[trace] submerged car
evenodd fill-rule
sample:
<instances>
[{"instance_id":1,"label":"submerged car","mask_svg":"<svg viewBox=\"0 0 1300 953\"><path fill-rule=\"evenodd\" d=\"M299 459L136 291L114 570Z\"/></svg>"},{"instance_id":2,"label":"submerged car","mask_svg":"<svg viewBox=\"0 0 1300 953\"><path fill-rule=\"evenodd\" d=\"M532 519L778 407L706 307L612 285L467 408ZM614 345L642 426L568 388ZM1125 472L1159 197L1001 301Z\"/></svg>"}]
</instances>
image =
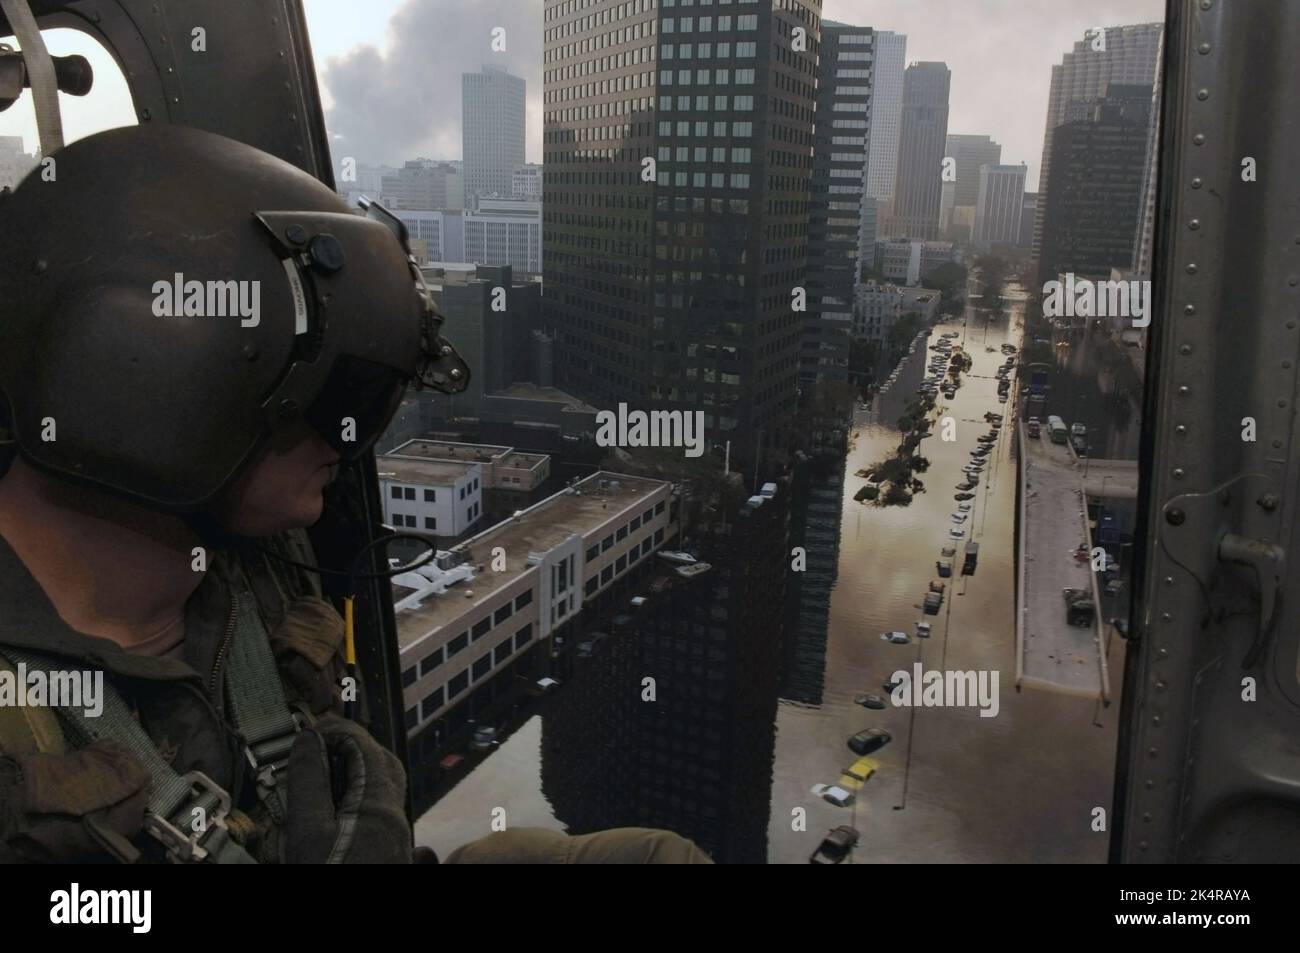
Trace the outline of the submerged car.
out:
<instances>
[{"instance_id":1,"label":"submerged car","mask_svg":"<svg viewBox=\"0 0 1300 953\"><path fill-rule=\"evenodd\" d=\"M879 635L881 639L892 644L907 644L911 642L910 638L906 633L899 631L893 631L889 632L884 632Z\"/></svg>"},{"instance_id":2,"label":"submerged car","mask_svg":"<svg viewBox=\"0 0 1300 953\"><path fill-rule=\"evenodd\" d=\"M959 527L953 527L949 529L948 534L952 539L959 539L965 537L966 533L964 529Z\"/></svg>"},{"instance_id":3,"label":"submerged car","mask_svg":"<svg viewBox=\"0 0 1300 953\"><path fill-rule=\"evenodd\" d=\"M866 693L855 696L855 703L872 710L884 710L887 706L886 701L878 695L871 693Z\"/></svg>"},{"instance_id":4,"label":"submerged car","mask_svg":"<svg viewBox=\"0 0 1300 953\"><path fill-rule=\"evenodd\" d=\"M974 498L974 493L963 492L961 493L955 494L954 499L962 502L970 500Z\"/></svg>"},{"instance_id":5,"label":"submerged car","mask_svg":"<svg viewBox=\"0 0 1300 953\"><path fill-rule=\"evenodd\" d=\"M835 785L817 784L810 790L814 795L819 796L833 805L840 807L846 807L852 805L856 799L853 792Z\"/></svg>"},{"instance_id":6,"label":"submerged car","mask_svg":"<svg viewBox=\"0 0 1300 953\"><path fill-rule=\"evenodd\" d=\"M931 635L932 627L930 622L922 620L918 620L915 624L916 630L916 634L918 638L929 638Z\"/></svg>"},{"instance_id":7,"label":"submerged car","mask_svg":"<svg viewBox=\"0 0 1300 953\"><path fill-rule=\"evenodd\" d=\"M830 865L838 864L847 858L859 841L859 832L851 826L842 826L831 829L819 846L809 858L809 864Z\"/></svg>"},{"instance_id":8,"label":"submerged car","mask_svg":"<svg viewBox=\"0 0 1300 953\"><path fill-rule=\"evenodd\" d=\"M892 739L890 733L883 728L873 727L857 733L848 740L848 747L856 754L863 756L871 754L888 744Z\"/></svg>"}]
</instances>

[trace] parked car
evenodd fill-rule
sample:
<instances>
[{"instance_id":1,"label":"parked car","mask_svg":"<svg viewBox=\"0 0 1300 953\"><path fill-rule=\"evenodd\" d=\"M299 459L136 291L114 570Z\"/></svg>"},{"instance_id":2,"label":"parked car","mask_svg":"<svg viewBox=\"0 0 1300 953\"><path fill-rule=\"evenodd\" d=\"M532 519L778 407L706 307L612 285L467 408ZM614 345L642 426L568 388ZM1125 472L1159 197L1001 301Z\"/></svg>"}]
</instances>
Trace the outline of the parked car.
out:
<instances>
[{"instance_id":1,"label":"parked car","mask_svg":"<svg viewBox=\"0 0 1300 953\"><path fill-rule=\"evenodd\" d=\"M959 512L965 513L969 513L972 508L972 504L968 502L964 501L959 503L957 508Z\"/></svg>"},{"instance_id":2,"label":"parked car","mask_svg":"<svg viewBox=\"0 0 1300 953\"><path fill-rule=\"evenodd\" d=\"M952 539L960 539L966 536L965 530L959 527L951 527L948 534Z\"/></svg>"},{"instance_id":3,"label":"parked car","mask_svg":"<svg viewBox=\"0 0 1300 953\"><path fill-rule=\"evenodd\" d=\"M870 693L855 695L855 703L872 710L882 710L887 707L887 703L881 696Z\"/></svg>"},{"instance_id":4,"label":"parked car","mask_svg":"<svg viewBox=\"0 0 1300 953\"><path fill-rule=\"evenodd\" d=\"M871 754L883 747L891 741L892 737L887 730L877 727L873 727L857 733L848 740L848 747L856 754L863 756Z\"/></svg>"},{"instance_id":5,"label":"parked car","mask_svg":"<svg viewBox=\"0 0 1300 953\"><path fill-rule=\"evenodd\" d=\"M835 785L815 784L812 789L813 794L822 798L832 804L839 807L846 807L852 805L855 800L855 796L852 792Z\"/></svg>"},{"instance_id":6,"label":"parked car","mask_svg":"<svg viewBox=\"0 0 1300 953\"><path fill-rule=\"evenodd\" d=\"M859 832L851 826L841 826L830 830L828 834L809 858L809 864L830 865L838 864L848 857L859 841Z\"/></svg>"}]
</instances>

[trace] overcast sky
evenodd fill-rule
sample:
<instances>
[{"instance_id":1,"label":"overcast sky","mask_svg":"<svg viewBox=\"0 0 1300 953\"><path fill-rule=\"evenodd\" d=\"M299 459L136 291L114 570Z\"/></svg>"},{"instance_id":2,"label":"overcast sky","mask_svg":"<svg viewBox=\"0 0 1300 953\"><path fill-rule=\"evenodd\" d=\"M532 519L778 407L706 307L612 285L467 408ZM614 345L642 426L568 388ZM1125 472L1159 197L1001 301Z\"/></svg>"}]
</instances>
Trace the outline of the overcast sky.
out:
<instances>
[{"instance_id":1,"label":"overcast sky","mask_svg":"<svg viewBox=\"0 0 1300 953\"><path fill-rule=\"evenodd\" d=\"M335 157L354 156L358 162L396 164L417 156L452 159L461 157L461 74L491 62L528 80L528 161L541 162L541 0L314 0L305 3ZM1165 0L823 0L824 18L907 34L907 61L942 60L953 70L949 132L990 135L1003 145L1003 162L1029 164L1028 190L1036 189L1051 70L1088 28L1162 20ZM96 90L84 100L63 96L69 139L134 121L125 84L107 56L72 31L57 31L48 40L53 53L81 52L91 56L96 72ZM0 116L0 135L24 135L29 152L36 148L30 96ZM492 50L493 29L504 28L505 51Z\"/></svg>"}]
</instances>

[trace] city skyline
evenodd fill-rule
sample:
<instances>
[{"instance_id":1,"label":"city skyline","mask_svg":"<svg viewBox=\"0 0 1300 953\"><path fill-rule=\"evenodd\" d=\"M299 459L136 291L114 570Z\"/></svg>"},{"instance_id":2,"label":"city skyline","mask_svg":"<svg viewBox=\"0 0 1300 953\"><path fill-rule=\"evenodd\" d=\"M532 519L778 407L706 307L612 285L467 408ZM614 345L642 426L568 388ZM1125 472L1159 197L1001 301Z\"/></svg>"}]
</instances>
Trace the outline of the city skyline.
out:
<instances>
[{"instance_id":1,"label":"city skyline","mask_svg":"<svg viewBox=\"0 0 1300 953\"><path fill-rule=\"evenodd\" d=\"M479 0L469 9L451 0L378 0L361 19L341 0L306 0L305 6L327 122L337 155L352 155L361 164L401 167L406 160L422 156L442 160L463 159L460 108L461 74L499 64L527 82L525 162L540 163L542 156L541 0ZM1013 0L988 0L976 7L952 0L824 0L823 19L907 36L907 62L944 61L952 71L949 134L990 136L1003 145L1003 161L1027 164L1026 191L1037 192L1052 68L1088 28L1162 21L1164 0L1050 0L1027 9ZM47 40L53 54L87 54L97 75L97 91L86 99L62 96L69 141L134 121L126 85L109 56L91 40L70 30L57 30ZM0 115L0 135L22 135L29 153L36 148L35 125L29 102ZM506 51L491 52L492 28L506 27ZM438 35L443 56L430 58L424 37ZM422 92L440 83L444 94Z\"/></svg>"}]
</instances>

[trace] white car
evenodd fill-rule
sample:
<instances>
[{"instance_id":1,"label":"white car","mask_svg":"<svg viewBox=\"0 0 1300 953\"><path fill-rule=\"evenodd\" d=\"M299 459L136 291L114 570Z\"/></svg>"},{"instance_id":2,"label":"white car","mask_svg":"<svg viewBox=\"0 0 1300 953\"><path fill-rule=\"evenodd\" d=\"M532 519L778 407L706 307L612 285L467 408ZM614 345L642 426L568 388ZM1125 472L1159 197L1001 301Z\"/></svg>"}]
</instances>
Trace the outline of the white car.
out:
<instances>
[{"instance_id":1,"label":"white car","mask_svg":"<svg viewBox=\"0 0 1300 953\"><path fill-rule=\"evenodd\" d=\"M951 515L951 521L959 525L965 523L969 516L965 513L955 513Z\"/></svg>"},{"instance_id":2,"label":"white car","mask_svg":"<svg viewBox=\"0 0 1300 953\"><path fill-rule=\"evenodd\" d=\"M957 508L960 512L964 513L968 513L972 510L972 506L970 502L963 501L959 503Z\"/></svg>"},{"instance_id":3,"label":"white car","mask_svg":"<svg viewBox=\"0 0 1300 953\"><path fill-rule=\"evenodd\" d=\"M931 623L927 621L919 620L915 624L916 634L918 638L930 638L932 629Z\"/></svg>"},{"instance_id":4,"label":"white car","mask_svg":"<svg viewBox=\"0 0 1300 953\"><path fill-rule=\"evenodd\" d=\"M852 805L856 799L854 794L836 785L817 784L811 789L811 793L822 798L832 804L839 807L846 807Z\"/></svg>"},{"instance_id":5,"label":"white car","mask_svg":"<svg viewBox=\"0 0 1300 953\"><path fill-rule=\"evenodd\" d=\"M959 539L964 538L966 534L964 529L956 526L950 528L948 535L954 539Z\"/></svg>"},{"instance_id":6,"label":"white car","mask_svg":"<svg viewBox=\"0 0 1300 953\"><path fill-rule=\"evenodd\" d=\"M880 634L881 639L892 644L906 644L910 643L910 638L906 633L899 631L893 631L889 632L884 632Z\"/></svg>"}]
</instances>

